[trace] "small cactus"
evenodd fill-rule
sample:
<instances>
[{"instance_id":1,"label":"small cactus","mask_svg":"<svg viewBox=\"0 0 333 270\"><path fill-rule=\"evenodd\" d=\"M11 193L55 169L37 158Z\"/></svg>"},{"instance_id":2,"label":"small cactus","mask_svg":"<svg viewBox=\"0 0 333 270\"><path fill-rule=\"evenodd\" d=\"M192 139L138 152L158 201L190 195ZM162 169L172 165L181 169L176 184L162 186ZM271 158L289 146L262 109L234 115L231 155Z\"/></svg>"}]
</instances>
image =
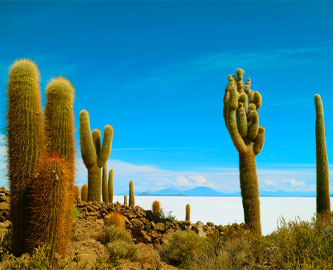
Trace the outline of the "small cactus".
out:
<instances>
[{"instance_id":1,"label":"small cactus","mask_svg":"<svg viewBox=\"0 0 333 270\"><path fill-rule=\"evenodd\" d=\"M109 171L108 188L108 195L109 203L113 203L114 187L114 172L112 169L110 170Z\"/></svg>"},{"instance_id":2,"label":"small cactus","mask_svg":"<svg viewBox=\"0 0 333 270\"><path fill-rule=\"evenodd\" d=\"M327 153L326 144L325 132L324 113L322 101L320 95L316 94L315 97L316 121L315 125L316 143L316 179L317 195L316 199L317 209L317 214L319 214L321 220L330 223L331 219L330 201L329 186L329 169Z\"/></svg>"},{"instance_id":3,"label":"small cactus","mask_svg":"<svg viewBox=\"0 0 333 270\"><path fill-rule=\"evenodd\" d=\"M124 205L127 206L128 206L128 196L126 195L124 195Z\"/></svg>"},{"instance_id":4,"label":"small cactus","mask_svg":"<svg viewBox=\"0 0 333 270\"><path fill-rule=\"evenodd\" d=\"M135 207L133 206L135 206L135 202L134 187L134 181L132 180L130 180L129 185L129 206Z\"/></svg>"},{"instance_id":5,"label":"small cactus","mask_svg":"<svg viewBox=\"0 0 333 270\"><path fill-rule=\"evenodd\" d=\"M152 211L154 216L159 217L160 217L160 202L156 200L156 202L155 200L152 204Z\"/></svg>"},{"instance_id":6,"label":"small cactus","mask_svg":"<svg viewBox=\"0 0 333 270\"><path fill-rule=\"evenodd\" d=\"M88 186L85 184L83 184L81 188L81 201L87 201L88 199Z\"/></svg>"},{"instance_id":7,"label":"small cactus","mask_svg":"<svg viewBox=\"0 0 333 270\"><path fill-rule=\"evenodd\" d=\"M80 193L79 186L78 188L75 184L73 187L74 202L75 201L76 201L80 199Z\"/></svg>"},{"instance_id":8,"label":"small cactus","mask_svg":"<svg viewBox=\"0 0 333 270\"><path fill-rule=\"evenodd\" d=\"M85 109L80 112L80 141L82 158L85 165L88 170L88 201L101 201L101 169L104 165L109 157L111 150L113 133L113 129L111 125L106 125L104 129L104 134L103 143L101 147L100 140L100 133L98 130L94 130L93 134L91 133L89 115Z\"/></svg>"},{"instance_id":9,"label":"small cactus","mask_svg":"<svg viewBox=\"0 0 333 270\"><path fill-rule=\"evenodd\" d=\"M106 162L103 167L102 172L102 196L103 202L107 203L109 202L108 193L108 183L107 166L107 162Z\"/></svg>"},{"instance_id":10,"label":"small cactus","mask_svg":"<svg viewBox=\"0 0 333 270\"><path fill-rule=\"evenodd\" d=\"M115 225L117 227L124 229L125 227L125 219L123 215L117 212L112 212L105 216L104 222L106 226Z\"/></svg>"},{"instance_id":11,"label":"small cactus","mask_svg":"<svg viewBox=\"0 0 333 270\"><path fill-rule=\"evenodd\" d=\"M190 204L186 204L186 215L185 219L186 221L190 221L191 220L190 217L190 210L191 212L190 208Z\"/></svg>"},{"instance_id":12,"label":"small cactus","mask_svg":"<svg viewBox=\"0 0 333 270\"><path fill-rule=\"evenodd\" d=\"M12 225L12 251L15 256L19 256L26 252L26 242L28 222L30 218L29 213L27 188L30 184L33 177L35 166L44 150L45 146L45 140L42 121L43 116L41 106L39 84L39 72L37 66L30 60L25 59L16 62L11 66L9 74L8 91L8 106L7 121L8 143L7 153L8 155L8 172L11 195L10 196L10 218Z\"/></svg>"},{"instance_id":13,"label":"small cactus","mask_svg":"<svg viewBox=\"0 0 333 270\"><path fill-rule=\"evenodd\" d=\"M27 250L30 253L39 246L46 245L50 248L50 252L49 256L52 258L56 253L65 256L68 243L63 240L69 240L66 236L66 210L68 206L67 200L69 199L68 186L70 182L68 171L66 164L63 160L56 156L51 156L47 155L42 157L36 167L36 173L30 187L31 205L31 221L28 227L27 238L28 245Z\"/></svg>"}]
</instances>

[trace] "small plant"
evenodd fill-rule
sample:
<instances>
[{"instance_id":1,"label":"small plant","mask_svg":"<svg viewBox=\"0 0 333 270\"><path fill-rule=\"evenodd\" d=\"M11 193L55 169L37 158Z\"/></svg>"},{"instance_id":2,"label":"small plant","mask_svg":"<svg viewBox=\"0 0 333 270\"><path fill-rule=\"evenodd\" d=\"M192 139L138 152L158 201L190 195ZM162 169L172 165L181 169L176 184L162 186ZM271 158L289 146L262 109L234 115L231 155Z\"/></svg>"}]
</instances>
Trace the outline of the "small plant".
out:
<instances>
[{"instance_id":1,"label":"small plant","mask_svg":"<svg viewBox=\"0 0 333 270\"><path fill-rule=\"evenodd\" d=\"M190 217L190 204L187 204L186 207L186 215L185 219L186 221L190 221L191 220Z\"/></svg>"},{"instance_id":2,"label":"small plant","mask_svg":"<svg viewBox=\"0 0 333 270\"><path fill-rule=\"evenodd\" d=\"M126 205L127 207L128 203L128 196L126 195L124 195L124 205Z\"/></svg>"},{"instance_id":3,"label":"small plant","mask_svg":"<svg viewBox=\"0 0 333 270\"><path fill-rule=\"evenodd\" d=\"M176 220L176 216L172 214L172 211L164 212L166 211L162 208L161 207L160 214L160 220L163 222L171 222L175 220Z\"/></svg>"},{"instance_id":4,"label":"small plant","mask_svg":"<svg viewBox=\"0 0 333 270\"><path fill-rule=\"evenodd\" d=\"M103 244L105 245L106 244L111 242L112 241L117 240L121 240L127 242L131 242L132 240L131 234L125 230L118 227L114 225L110 225L110 226L105 227L102 233L99 235L97 240Z\"/></svg>"},{"instance_id":5,"label":"small plant","mask_svg":"<svg viewBox=\"0 0 333 270\"><path fill-rule=\"evenodd\" d=\"M154 201L152 204L152 212L154 216L159 217L160 217L160 202L158 201Z\"/></svg>"},{"instance_id":6,"label":"small plant","mask_svg":"<svg viewBox=\"0 0 333 270\"><path fill-rule=\"evenodd\" d=\"M112 212L105 216L105 226L114 225L122 229L126 228L125 227L125 219L123 215L117 212Z\"/></svg>"},{"instance_id":7,"label":"small plant","mask_svg":"<svg viewBox=\"0 0 333 270\"><path fill-rule=\"evenodd\" d=\"M134 187L134 181L132 180L130 180L129 185L129 206L135 207L133 206L135 206L135 202Z\"/></svg>"},{"instance_id":8,"label":"small plant","mask_svg":"<svg viewBox=\"0 0 333 270\"><path fill-rule=\"evenodd\" d=\"M85 184L83 184L81 188L81 201L87 201L88 199L88 186Z\"/></svg>"}]
</instances>

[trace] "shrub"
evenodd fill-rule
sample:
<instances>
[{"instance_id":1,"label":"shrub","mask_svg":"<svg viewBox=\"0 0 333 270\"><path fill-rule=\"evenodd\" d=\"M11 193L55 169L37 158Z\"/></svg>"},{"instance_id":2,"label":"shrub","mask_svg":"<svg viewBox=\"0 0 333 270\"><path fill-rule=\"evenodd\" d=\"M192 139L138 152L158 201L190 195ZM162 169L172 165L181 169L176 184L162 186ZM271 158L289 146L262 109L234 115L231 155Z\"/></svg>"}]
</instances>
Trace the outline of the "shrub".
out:
<instances>
[{"instance_id":1,"label":"shrub","mask_svg":"<svg viewBox=\"0 0 333 270\"><path fill-rule=\"evenodd\" d=\"M125 220L123 215L117 212L112 212L105 216L105 225L107 226L114 225L120 228L124 229L125 227Z\"/></svg>"},{"instance_id":2,"label":"shrub","mask_svg":"<svg viewBox=\"0 0 333 270\"><path fill-rule=\"evenodd\" d=\"M103 244L107 244L113 241L119 240L130 243L133 242L132 238L130 233L114 225L110 225L112 226L105 227L103 232L99 235L97 240Z\"/></svg>"},{"instance_id":3,"label":"shrub","mask_svg":"<svg viewBox=\"0 0 333 270\"><path fill-rule=\"evenodd\" d=\"M136 261L140 259L141 257L138 248L133 242L129 242L121 240L117 240L111 242L106 245L108 256L109 254L109 259L114 262L119 260L120 259L129 259L132 261Z\"/></svg>"}]
</instances>

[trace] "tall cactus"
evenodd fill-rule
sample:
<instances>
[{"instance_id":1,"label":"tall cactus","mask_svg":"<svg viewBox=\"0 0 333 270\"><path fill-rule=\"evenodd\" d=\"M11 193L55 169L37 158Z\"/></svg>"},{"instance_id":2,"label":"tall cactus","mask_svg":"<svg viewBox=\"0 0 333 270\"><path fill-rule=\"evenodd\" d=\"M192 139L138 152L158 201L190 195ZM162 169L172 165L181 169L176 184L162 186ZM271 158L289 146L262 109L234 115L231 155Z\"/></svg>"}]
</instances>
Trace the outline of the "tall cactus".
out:
<instances>
[{"instance_id":1,"label":"tall cactus","mask_svg":"<svg viewBox=\"0 0 333 270\"><path fill-rule=\"evenodd\" d=\"M128 196L126 195L124 195L124 205L127 206L128 204Z\"/></svg>"},{"instance_id":2,"label":"tall cactus","mask_svg":"<svg viewBox=\"0 0 333 270\"><path fill-rule=\"evenodd\" d=\"M101 169L104 165L108 158L111 152L112 138L113 134L113 130L112 126L106 125L104 129L104 134L103 143L101 148L96 147L96 137L92 136L90 127L89 114L85 109L80 112L80 142L82 158L86 167L88 170L88 201L101 201Z\"/></svg>"},{"instance_id":3,"label":"tall cactus","mask_svg":"<svg viewBox=\"0 0 333 270\"><path fill-rule=\"evenodd\" d=\"M226 125L234 145L239 153L240 186L241 190L245 223L256 233L261 234L260 213L259 190L256 169L256 155L260 153L264 144L264 135L265 129L261 125L259 128L259 115L257 110L261 107L262 103L261 95L258 91L250 90L251 80L248 78L244 86L243 80L244 70L236 69L237 78L234 74L228 76L229 81L225 90L223 113Z\"/></svg>"},{"instance_id":4,"label":"tall cactus","mask_svg":"<svg viewBox=\"0 0 333 270\"><path fill-rule=\"evenodd\" d=\"M316 115L315 131L316 137L316 179L317 195L316 200L317 210L317 214L319 214L321 220L330 223L331 219L330 201L329 186L329 172L325 133L324 113L322 101L320 95L316 94L314 98L315 103Z\"/></svg>"},{"instance_id":5,"label":"tall cactus","mask_svg":"<svg viewBox=\"0 0 333 270\"><path fill-rule=\"evenodd\" d=\"M81 201L87 201L88 199L88 186L85 184L83 184L81 188Z\"/></svg>"},{"instance_id":6,"label":"tall cactus","mask_svg":"<svg viewBox=\"0 0 333 270\"><path fill-rule=\"evenodd\" d=\"M72 84L66 78L59 77L50 81L46 88L46 96L47 98L45 110L45 132L47 143L47 149L48 153L52 154L56 153L61 158L65 160L68 171L69 181L66 194L68 194L69 198L65 200L68 204L66 207L65 230L65 234L63 238L64 244L61 244L65 249L70 240L73 221L73 211L75 196L74 191L75 163L74 128L74 115L73 106L75 93Z\"/></svg>"},{"instance_id":7,"label":"tall cactus","mask_svg":"<svg viewBox=\"0 0 333 270\"><path fill-rule=\"evenodd\" d=\"M25 59L15 62L10 68L8 88L8 108L7 121L8 143L8 163L10 187L11 194L10 201L10 219L12 223L13 236L12 237L12 249L15 256L19 256L26 251L26 240L29 215L27 188L31 182L36 163L41 155L45 146L42 119L42 112L40 100L39 79L39 72L37 66L30 60Z\"/></svg>"},{"instance_id":8,"label":"tall cactus","mask_svg":"<svg viewBox=\"0 0 333 270\"><path fill-rule=\"evenodd\" d=\"M114 172L112 169L110 170L109 171L108 188L108 195L109 203L113 203L114 187Z\"/></svg>"},{"instance_id":9,"label":"tall cactus","mask_svg":"<svg viewBox=\"0 0 333 270\"><path fill-rule=\"evenodd\" d=\"M190 204L186 204L186 214L185 219L186 221L190 221L191 220L190 217Z\"/></svg>"},{"instance_id":10,"label":"tall cactus","mask_svg":"<svg viewBox=\"0 0 333 270\"><path fill-rule=\"evenodd\" d=\"M134 187L134 181L132 180L130 180L129 185L129 206L133 206L133 207L135 206L135 202Z\"/></svg>"},{"instance_id":11,"label":"tall cactus","mask_svg":"<svg viewBox=\"0 0 333 270\"><path fill-rule=\"evenodd\" d=\"M103 167L102 176L102 196L103 202L107 203L109 202L108 191L108 177L107 162L106 162Z\"/></svg>"},{"instance_id":12,"label":"tall cactus","mask_svg":"<svg viewBox=\"0 0 333 270\"><path fill-rule=\"evenodd\" d=\"M28 228L27 237L27 251L31 253L35 248L41 245L46 245L50 248L49 255L52 259L56 252L64 257L66 253L67 243L62 239L67 238L66 225L68 202L65 200L69 198L68 189L70 182L69 178L72 176L68 172L66 165L63 159L56 156L45 155L45 156L41 158L36 168L36 173L32 182L31 183L31 223Z\"/></svg>"}]
</instances>

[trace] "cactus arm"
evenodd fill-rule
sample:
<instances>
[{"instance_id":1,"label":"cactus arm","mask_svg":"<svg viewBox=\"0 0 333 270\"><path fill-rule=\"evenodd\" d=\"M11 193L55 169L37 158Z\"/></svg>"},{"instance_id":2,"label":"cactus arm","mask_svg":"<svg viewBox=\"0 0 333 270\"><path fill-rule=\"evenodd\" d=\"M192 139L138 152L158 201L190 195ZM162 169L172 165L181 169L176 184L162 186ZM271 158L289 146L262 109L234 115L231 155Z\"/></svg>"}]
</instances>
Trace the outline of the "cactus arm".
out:
<instances>
[{"instance_id":1,"label":"cactus arm","mask_svg":"<svg viewBox=\"0 0 333 270\"><path fill-rule=\"evenodd\" d=\"M96 149L96 153L97 157L99 156L101 149L101 133L99 129L94 129L92 133L92 138Z\"/></svg>"},{"instance_id":2,"label":"cactus arm","mask_svg":"<svg viewBox=\"0 0 333 270\"><path fill-rule=\"evenodd\" d=\"M86 110L82 110L80 113L80 140L81 152L82 158L86 167L88 168L93 166L97 161L96 149L93 140L91 133L90 125L89 116L88 112Z\"/></svg>"},{"instance_id":3,"label":"cactus arm","mask_svg":"<svg viewBox=\"0 0 333 270\"><path fill-rule=\"evenodd\" d=\"M258 130L258 134L254 142L254 148L253 148L255 155L259 154L261 151L264 145L265 137L265 128L262 126L260 126Z\"/></svg>"},{"instance_id":4,"label":"cactus arm","mask_svg":"<svg viewBox=\"0 0 333 270\"><path fill-rule=\"evenodd\" d=\"M242 102L240 104L236 112L237 122L237 126L240 134L242 138L246 137L248 130L247 118L245 109Z\"/></svg>"},{"instance_id":5,"label":"cactus arm","mask_svg":"<svg viewBox=\"0 0 333 270\"><path fill-rule=\"evenodd\" d=\"M250 141L254 141L257 136L259 127L259 115L257 111L255 110L251 110L248 115L250 126L249 125L247 137Z\"/></svg>"},{"instance_id":6,"label":"cactus arm","mask_svg":"<svg viewBox=\"0 0 333 270\"><path fill-rule=\"evenodd\" d=\"M100 154L98 156L98 160L97 162L99 167L103 167L103 166L108 159L111 152L112 143L113 133L113 129L111 125L106 125L104 129L104 135L102 147Z\"/></svg>"}]
</instances>

